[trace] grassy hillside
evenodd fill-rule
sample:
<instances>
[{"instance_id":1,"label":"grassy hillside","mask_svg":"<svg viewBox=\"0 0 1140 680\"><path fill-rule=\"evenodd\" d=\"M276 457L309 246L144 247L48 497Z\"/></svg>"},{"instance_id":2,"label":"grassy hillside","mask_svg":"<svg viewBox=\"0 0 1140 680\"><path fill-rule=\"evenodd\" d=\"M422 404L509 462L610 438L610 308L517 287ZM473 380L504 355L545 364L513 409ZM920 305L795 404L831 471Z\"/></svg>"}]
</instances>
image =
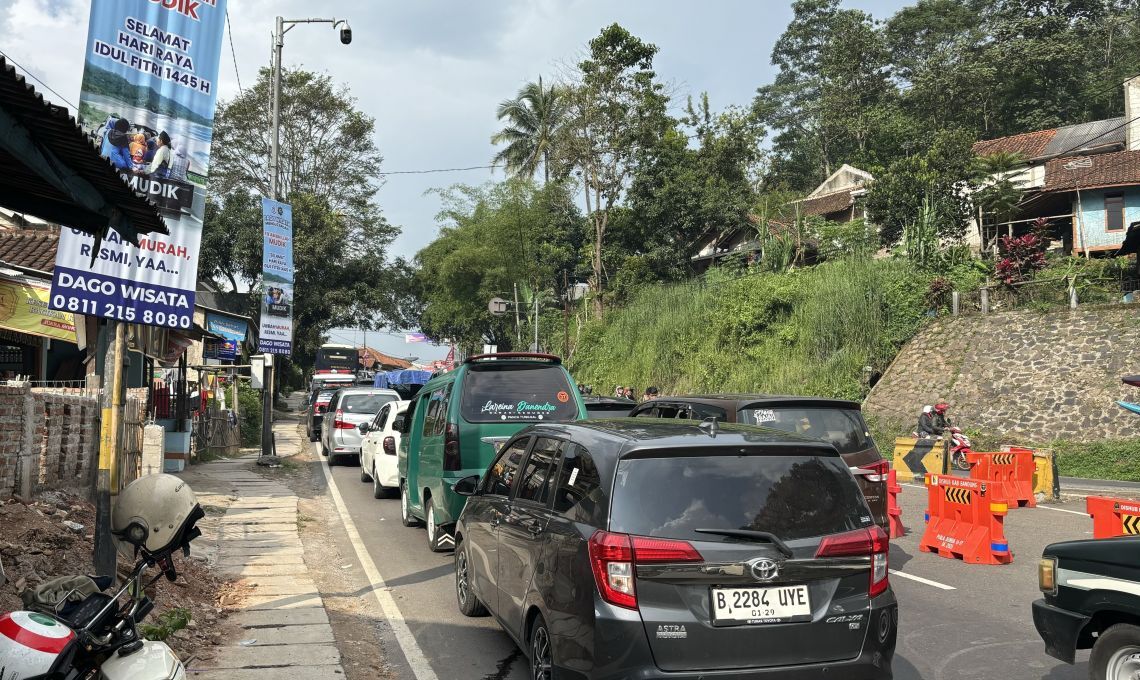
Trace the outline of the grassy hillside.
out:
<instances>
[{"instance_id":1,"label":"grassy hillside","mask_svg":"<svg viewBox=\"0 0 1140 680\"><path fill-rule=\"evenodd\" d=\"M912 336L928 313L926 298L932 276L899 259L851 259L785 273L753 273L734 279L713 272L704 283L654 286L643 289L624 308L611 310L603 322L594 322L584 330L569 366L576 380L593 386L598 393L610 393L614 385L657 386L667 393L706 391L737 391L820 395L861 399L867 390L863 378L864 365L883 371L902 344Z\"/></svg>"}]
</instances>

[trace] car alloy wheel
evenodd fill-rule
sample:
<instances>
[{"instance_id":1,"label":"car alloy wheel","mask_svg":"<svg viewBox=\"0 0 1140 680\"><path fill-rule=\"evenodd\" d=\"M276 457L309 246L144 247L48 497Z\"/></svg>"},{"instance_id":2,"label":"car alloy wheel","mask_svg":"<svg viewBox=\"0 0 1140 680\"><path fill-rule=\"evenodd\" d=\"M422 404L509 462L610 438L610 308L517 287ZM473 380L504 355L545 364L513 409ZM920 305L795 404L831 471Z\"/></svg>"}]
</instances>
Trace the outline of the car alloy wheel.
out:
<instances>
[{"instance_id":1,"label":"car alloy wheel","mask_svg":"<svg viewBox=\"0 0 1140 680\"><path fill-rule=\"evenodd\" d=\"M1135 680L1140 677L1140 648L1133 646L1125 646L1115 651L1109 659L1106 671L1106 680Z\"/></svg>"},{"instance_id":2,"label":"car alloy wheel","mask_svg":"<svg viewBox=\"0 0 1140 680\"><path fill-rule=\"evenodd\" d=\"M465 551L460 549L456 551L456 588L457 596L461 609L466 607L471 596L470 589L468 564Z\"/></svg>"},{"instance_id":3,"label":"car alloy wheel","mask_svg":"<svg viewBox=\"0 0 1140 680\"><path fill-rule=\"evenodd\" d=\"M552 658L549 635L545 622L540 618L534 623L534 630L531 637L531 674L532 680L552 680Z\"/></svg>"},{"instance_id":4,"label":"car alloy wheel","mask_svg":"<svg viewBox=\"0 0 1140 680\"><path fill-rule=\"evenodd\" d=\"M432 550L436 549L438 533L438 528L435 522L434 507L430 497L426 502L425 521L429 546Z\"/></svg>"}]
</instances>

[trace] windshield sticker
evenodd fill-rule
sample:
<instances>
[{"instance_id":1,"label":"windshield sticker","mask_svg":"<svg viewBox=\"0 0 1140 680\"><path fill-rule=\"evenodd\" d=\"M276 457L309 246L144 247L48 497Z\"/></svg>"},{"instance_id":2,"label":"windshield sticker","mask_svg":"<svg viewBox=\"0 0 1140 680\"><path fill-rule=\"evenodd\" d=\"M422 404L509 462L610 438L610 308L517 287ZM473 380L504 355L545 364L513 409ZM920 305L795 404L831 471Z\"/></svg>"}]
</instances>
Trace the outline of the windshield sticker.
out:
<instances>
[{"instance_id":1,"label":"windshield sticker","mask_svg":"<svg viewBox=\"0 0 1140 680\"><path fill-rule=\"evenodd\" d=\"M569 400L569 394L565 391L559 391L556 396L557 400L562 403L567 403Z\"/></svg>"},{"instance_id":2,"label":"windshield sticker","mask_svg":"<svg viewBox=\"0 0 1140 680\"><path fill-rule=\"evenodd\" d=\"M503 420L511 419L534 420L543 420L545 416L555 412L558 408L549 402L533 403L522 400L516 403L505 403L489 400L480 408L481 414L497 415Z\"/></svg>"},{"instance_id":3,"label":"windshield sticker","mask_svg":"<svg viewBox=\"0 0 1140 680\"><path fill-rule=\"evenodd\" d=\"M579 468L575 467L572 471L569 480L569 486L573 486L575 483L579 473Z\"/></svg>"},{"instance_id":4,"label":"windshield sticker","mask_svg":"<svg viewBox=\"0 0 1140 680\"><path fill-rule=\"evenodd\" d=\"M753 414L755 422L758 425L769 422L776 422L778 419L773 409L756 409Z\"/></svg>"}]
</instances>

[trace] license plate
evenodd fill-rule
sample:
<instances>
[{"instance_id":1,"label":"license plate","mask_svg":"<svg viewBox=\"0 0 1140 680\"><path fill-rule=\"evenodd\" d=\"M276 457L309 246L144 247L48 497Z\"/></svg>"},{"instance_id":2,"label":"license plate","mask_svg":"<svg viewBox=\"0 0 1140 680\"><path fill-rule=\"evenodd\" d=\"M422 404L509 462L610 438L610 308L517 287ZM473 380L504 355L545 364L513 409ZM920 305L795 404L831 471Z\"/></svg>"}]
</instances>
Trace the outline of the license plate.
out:
<instances>
[{"instance_id":1,"label":"license plate","mask_svg":"<svg viewBox=\"0 0 1140 680\"><path fill-rule=\"evenodd\" d=\"M804 585L782 586L758 588L711 588L712 609L712 619L714 624L744 623L749 624L782 623L809 621L811 617L811 610L808 587Z\"/></svg>"}]
</instances>

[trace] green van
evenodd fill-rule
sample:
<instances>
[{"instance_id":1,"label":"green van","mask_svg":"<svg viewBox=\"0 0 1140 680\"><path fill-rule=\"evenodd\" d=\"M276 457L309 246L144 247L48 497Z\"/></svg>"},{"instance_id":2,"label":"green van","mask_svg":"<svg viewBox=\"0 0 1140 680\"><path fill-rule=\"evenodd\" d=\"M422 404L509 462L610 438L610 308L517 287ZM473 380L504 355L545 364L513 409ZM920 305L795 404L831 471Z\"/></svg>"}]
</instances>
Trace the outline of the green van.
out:
<instances>
[{"instance_id":1,"label":"green van","mask_svg":"<svg viewBox=\"0 0 1140 680\"><path fill-rule=\"evenodd\" d=\"M406 527L426 523L429 548L436 552L453 547L450 531L462 511L466 498L455 493L450 486L464 477L483 474L495 456L497 447L525 426L540 422L569 422L587 417L582 398L558 356L533 353L503 353L471 356L453 371L433 376L419 392L405 413L398 460L402 522Z\"/></svg>"}]
</instances>

